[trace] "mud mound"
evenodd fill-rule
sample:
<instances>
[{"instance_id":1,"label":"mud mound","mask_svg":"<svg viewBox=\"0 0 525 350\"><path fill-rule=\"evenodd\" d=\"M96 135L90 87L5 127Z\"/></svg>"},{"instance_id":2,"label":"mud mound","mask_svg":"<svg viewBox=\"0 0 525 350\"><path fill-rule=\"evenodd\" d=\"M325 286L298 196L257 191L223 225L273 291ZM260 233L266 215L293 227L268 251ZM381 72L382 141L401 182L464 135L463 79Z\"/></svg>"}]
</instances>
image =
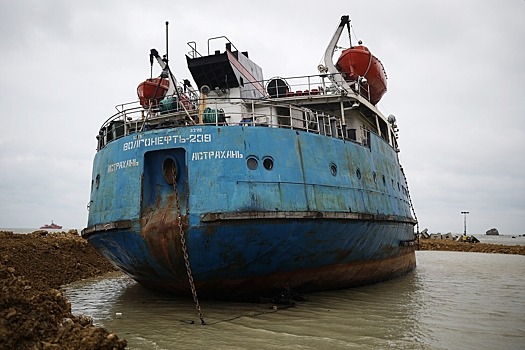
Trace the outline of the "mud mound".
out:
<instances>
[{"instance_id":1,"label":"mud mound","mask_svg":"<svg viewBox=\"0 0 525 350\"><path fill-rule=\"evenodd\" d=\"M421 239L419 250L426 250L450 251L473 252L507 254L512 254L525 255L525 246L517 245L507 245L483 243L474 243L462 242L446 239Z\"/></svg>"},{"instance_id":2,"label":"mud mound","mask_svg":"<svg viewBox=\"0 0 525 350\"><path fill-rule=\"evenodd\" d=\"M75 232L51 234L41 230L27 235L0 232L0 349L10 350L41 349L125 349L127 342L103 328L94 326L90 317L82 315L76 316L71 314L71 306L59 289L62 285L81 279L100 275L115 269Z\"/></svg>"},{"instance_id":3,"label":"mud mound","mask_svg":"<svg viewBox=\"0 0 525 350\"><path fill-rule=\"evenodd\" d=\"M127 344L125 340L121 339L116 335L103 328L95 327L88 316L75 316L71 314L71 307L61 291L56 289L49 289L42 291L32 288L30 282L16 275L14 267L7 267L0 263L0 349L124 349Z\"/></svg>"},{"instance_id":4,"label":"mud mound","mask_svg":"<svg viewBox=\"0 0 525 350\"><path fill-rule=\"evenodd\" d=\"M0 260L4 265L14 267L18 275L23 277L31 282L32 287L41 290L52 288L58 289L62 285L83 279L98 276L117 269L95 251L93 247L84 239L79 236L76 229L68 232L52 233L45 231L36 231L30 234L15 234L11 232L0 232Z\"/></svg>"}]
</instances>

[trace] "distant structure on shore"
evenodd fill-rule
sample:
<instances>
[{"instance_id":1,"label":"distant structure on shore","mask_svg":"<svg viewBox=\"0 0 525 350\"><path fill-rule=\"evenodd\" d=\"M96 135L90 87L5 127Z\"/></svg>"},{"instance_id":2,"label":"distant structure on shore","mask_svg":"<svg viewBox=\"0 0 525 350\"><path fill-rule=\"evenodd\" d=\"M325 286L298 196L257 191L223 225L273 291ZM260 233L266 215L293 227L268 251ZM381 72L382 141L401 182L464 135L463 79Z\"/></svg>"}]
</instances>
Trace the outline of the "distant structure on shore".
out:
<instances>
[{"instance_id":1,"label":"distant structure on shore","mask_svg":"<svg viewBox=\"0 0 525 350\"><path fill-rule=\"evenodd\" d=\"M420 238L424 239L439 240L448 240L461 242L478 243L480 243L478 239L472 235L468 236L466 234L460 235L449 232L447 234L437 233L429 233L427 228L426 228L420 232Z\"/></svg>"},{"instance_id":2,"label":"distant structure on shore","mask_svg":"<svg viewBox=\"0 0 525 350\"><path fill-rule=\"evenodd\" d=\"M491 228L493 229L488 229L490 230L486 231L486 235L499 235L499 231L495 228Z\"/></svg>"}]
</instances>

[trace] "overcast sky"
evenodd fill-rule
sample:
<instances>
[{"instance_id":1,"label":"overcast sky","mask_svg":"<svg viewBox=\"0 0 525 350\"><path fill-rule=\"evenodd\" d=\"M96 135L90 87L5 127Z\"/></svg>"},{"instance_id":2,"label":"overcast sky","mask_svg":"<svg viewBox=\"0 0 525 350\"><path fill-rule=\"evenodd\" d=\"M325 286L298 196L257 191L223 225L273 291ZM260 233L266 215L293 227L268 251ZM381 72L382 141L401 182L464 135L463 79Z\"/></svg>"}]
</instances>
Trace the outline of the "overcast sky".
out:
<instances>
[{"instance_id":1,"label":"overcast sky","mask_svg":"<svg viewBox=\"0 0 525 350\"><path fill-rule=\"evenodd\" d=\"M354 32L384 64L388 77L388 91L379 105L384 114L396 115L400 131L400 155L421 229L427 228L432 232L463 232L463 211L469 211L467 226L469 233L480 234L493 227L506 234L525 234L525 0L355 1L351 0L297 1L138 1L2 0L0 4L0 114L2 131L0 137L0 227L37 227L52 220L69 228L84 229L87 221L92 162L96 146L95 136L101 124L115 112L114 105L135 100L137 85L149 76L149 50L154 47L164 53L165 20L170 22L169 39L170 63L178 79L191 78L186 66L187 41L195 41L199 51L206 52L206 39L224 35L262 67L265 78L313 74L342 15L350 15Z\"/></svg>"}]
</instances>

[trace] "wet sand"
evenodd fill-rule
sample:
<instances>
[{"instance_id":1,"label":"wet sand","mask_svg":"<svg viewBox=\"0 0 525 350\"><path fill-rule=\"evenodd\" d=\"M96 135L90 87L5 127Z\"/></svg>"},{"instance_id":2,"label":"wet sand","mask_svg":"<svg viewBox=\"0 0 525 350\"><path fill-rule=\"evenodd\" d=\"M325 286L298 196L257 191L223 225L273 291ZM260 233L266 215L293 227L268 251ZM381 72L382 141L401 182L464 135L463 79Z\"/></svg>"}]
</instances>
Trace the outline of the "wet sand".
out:
<instances>
[{"instance_id":1,"label":"wet sand","mask_svg":"<svg viewBox=\"0 0 525 350\"><path fill-rule=\"evenodd\" d=\"M448 251L473 252L484 253L511 254L525 255L525 246L521 245L508 245L485 243L476 243L460 242L449 239L420 239L419 244L419 250Z\"/></svg>"},{"instance_id":2,"label":"wet sand","mask_svg":"<svg viewBox=\"0 0 525 350\"><path fill-rule=\"evenodd\" d=\"M60 288L74 281L102 275L117 270L100 255L74 230L69 232L51 233L44 231L36 231L30 234L15 234L11 232L0 232L0 288L2 292L0 296L0 349L125 349L127 342L104 328L94 326L89 316L71 314L71 307ZM420 239L419 250L435 250L525 255L525 246L512 246L496 244L458 242L449 240Z\"/></svg>"}]
</instances>

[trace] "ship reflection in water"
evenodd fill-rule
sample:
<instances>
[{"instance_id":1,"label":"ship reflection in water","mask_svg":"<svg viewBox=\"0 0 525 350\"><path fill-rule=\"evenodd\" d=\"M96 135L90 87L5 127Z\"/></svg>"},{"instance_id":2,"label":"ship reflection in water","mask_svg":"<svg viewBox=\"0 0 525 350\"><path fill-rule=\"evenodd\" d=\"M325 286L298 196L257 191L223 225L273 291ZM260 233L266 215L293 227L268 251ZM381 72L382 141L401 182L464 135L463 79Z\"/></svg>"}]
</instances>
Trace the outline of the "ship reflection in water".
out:
<instances>
[{"instance_id":1,"label":"ship reflection in water","mask_svg":"<svg viewBox=\"0 0 525 350\"><path fill-rule=\"evenodd\" d=\"M156 293L146 289L127 277L120 275L72 284L65 289L75 314L82 313L91 315L95 321L127 340L130 349L169 349L178 348L207 349L212 346L216 349L280 349L294 347L313 349L477 349L522 349L525 325L525 278L522 272L525 256L512 255L423 251L417 252L418 266L415 271L399 279L360 288L309 294L306 301L297 303L295 307L274 310L271 304L256 304L204 300L201 305L206 325L202 326L196 317L193 300Z\"/></svg>"}]
</instances>

